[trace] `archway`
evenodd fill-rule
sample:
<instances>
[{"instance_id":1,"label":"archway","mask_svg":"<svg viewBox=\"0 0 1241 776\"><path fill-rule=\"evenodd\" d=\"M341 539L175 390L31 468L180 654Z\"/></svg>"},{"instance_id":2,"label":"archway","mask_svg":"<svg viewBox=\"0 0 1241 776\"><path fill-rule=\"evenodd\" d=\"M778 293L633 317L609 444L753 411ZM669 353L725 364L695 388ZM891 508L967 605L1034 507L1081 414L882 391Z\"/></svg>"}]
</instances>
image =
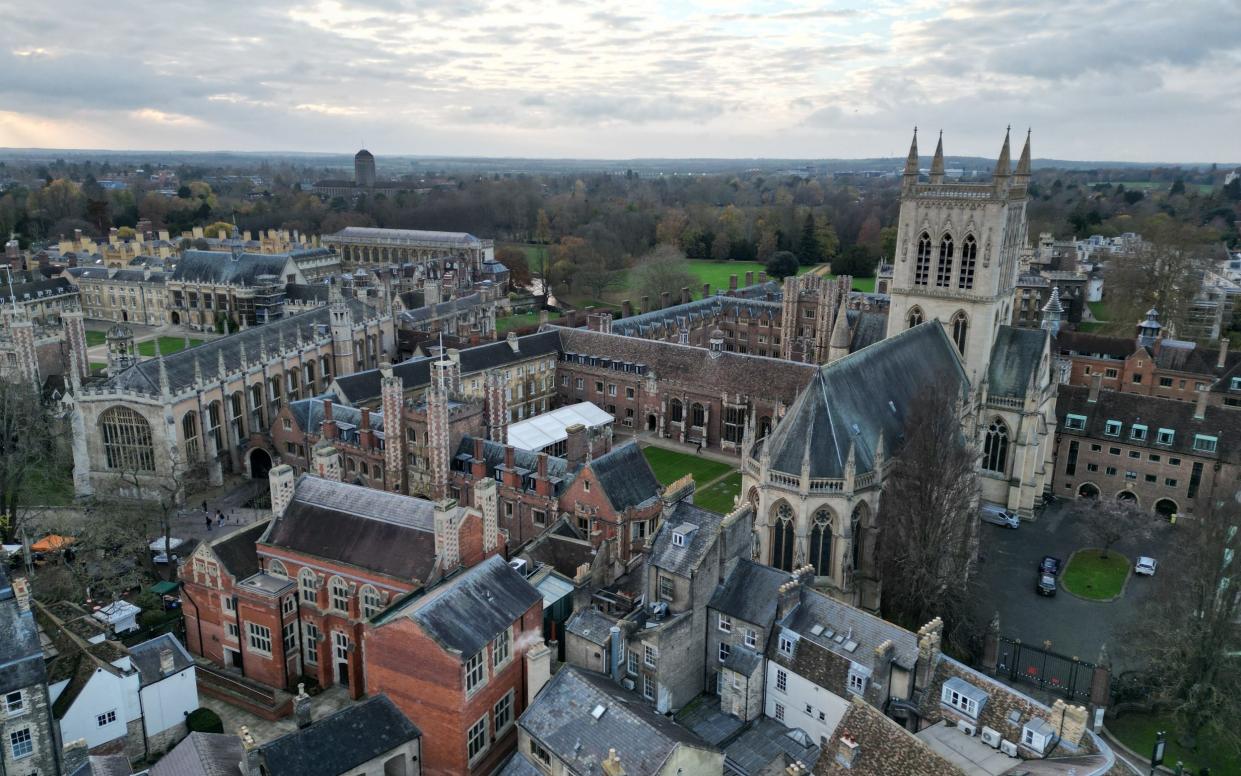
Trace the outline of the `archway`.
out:
<instances>
[{"instance_id":1,"label":"archway","mask_svg":"<svg viewBox=\"0 0 1241 776\"><path fill-rule=\"evenodd\" d=\"M768 416L764 416L760 418L758 432L758 438L761 439L766 437L770 433L772 425L772 419Z\"/></svg>"},{"instance_id":2,"label":"archway","mask_svg":"<svg viewBox=\"0 0 1241 776\"><path fill-rule=\"evenodd\" d=\"M657 428L657 418L655 414L652 413L647 415L647 430L654 432Z\"/></svg>"},{"instance_id":3,"label":"archway","mask_svg":"<svg viewBox=\"0 0 1241 776\"><path fill-rule=\"evenodd\" d=\"M266 479L272 467L272 460L267 451L261 448L254 448L249 455L249 465L250 475L252 479Z\"/></svg>"},{"instance_id":4,"label":"archway","mask_svg":"<svg viewBox=\"0 0 1241 776\"><path fill-rule=\"evenodd\" d=\"M174 325L180 325L181 321L180 314L176 311L171 312L171 323Z\"/></svg>"},{"instance_id":5,"label":"archway","mask_svg":"<svg viewBox=\"0 0 1241 776\"><path fill-rule=\"evenodd\" d=\"M1179 512L1178 504L1170 499L1163 498L1156 501L1154 508L1155 512L1164 517L1168 517Z\"/></svg>"},{"instance_id":6,"label":"archway","mask_svg":"<svg viewBox=\"0 0 1241 776\"><path fill-rule=\"evenodd\" d=\"M1094 500L1097 500L1100 494L1098 487L1090 483L1083 483L1078 490L1078 497Z\"/></svg>"},{"instance_id":7,"label":"archway","mask_svg":"<svg viewBox=\"0 0 1241 776\"><path fill-rule=\"evenodd\" d=\"M1137 496L1132 491L1124 490L1116 493L1116 499L1118 503L1128 506L1137 506L1139 502Z\"/></svg>"}]
</instances>

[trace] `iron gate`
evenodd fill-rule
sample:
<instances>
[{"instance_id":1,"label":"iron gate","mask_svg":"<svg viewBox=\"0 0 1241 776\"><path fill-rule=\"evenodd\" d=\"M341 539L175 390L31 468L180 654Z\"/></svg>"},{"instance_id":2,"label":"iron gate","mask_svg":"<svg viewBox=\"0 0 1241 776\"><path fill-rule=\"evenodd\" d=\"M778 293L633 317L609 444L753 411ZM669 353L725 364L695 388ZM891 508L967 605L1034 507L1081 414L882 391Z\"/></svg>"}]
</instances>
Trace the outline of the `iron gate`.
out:
<instances>
[{"instance_id":1,"label":"iron gate","mask_svg":"<svg viewBox=\"0 0 1241 776\"><path fill-rule=\"evenodd\" d=\"M1038 686L1048 691L1062 694L1070 699L1089 698L1095 665L1014 639L1000 638L996 672L1014 681L1021 680Z\"/></svg>"}]
</instances>

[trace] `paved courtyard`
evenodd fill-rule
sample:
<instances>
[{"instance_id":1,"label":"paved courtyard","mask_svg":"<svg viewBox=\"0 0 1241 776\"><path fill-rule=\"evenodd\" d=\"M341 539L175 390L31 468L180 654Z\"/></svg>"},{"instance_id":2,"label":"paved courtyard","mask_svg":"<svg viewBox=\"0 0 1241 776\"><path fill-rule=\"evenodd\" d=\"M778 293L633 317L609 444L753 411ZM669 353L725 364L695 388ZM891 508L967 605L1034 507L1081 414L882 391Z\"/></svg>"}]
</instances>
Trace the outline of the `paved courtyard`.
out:
<instances>
[{"instance_id":1,"label":"paved courtyard","mask_svg":"<svg viewBox=\"0 0 1241 776\"><path fill-rule=\"evenodd\" d=\"M229 703L201 692L199 698L202 706L213 710L220 716L225 733L236 733L242 726L246 726L259 744L265 743L297 729L295 717L291 715L278 721L268 721ZM351 704L347 690L334 686L313 697L311 709L312 720L319 720Z\"/></svg>"},{"instance_id":2,"label":"paved courtyard","mask_svg":"<svg viewBox=\"0 0 1241 776\"><path fill-rule=\"evenodd\" d=\"M1133 624L1144 614L1143 606L1164 577L1130 577L1121 599L1107 603L1079 599L1061 589L1055 597L1041 597L1034 592L1036 566L1044 555L1053 555L1066 562L1074 551L1092 545L1081 526L1069 513L1070 504L1061 501L1047 507L1037 521L1023 523L1019 529L1009 529L985 523L981 525L979 577L982 589L975 612L985 623L998 610L1002 636L1041 646L1049 640L1053 651L1095 663L1102 645L1106 645L1116 673L1136 667L1129 641ZM1176 528L1154 517L1151 537L1124 539L1113 549L1133 561L1138 555L1164 556L1160 549L1175 538Z\"/></svg>"}]
</instances>

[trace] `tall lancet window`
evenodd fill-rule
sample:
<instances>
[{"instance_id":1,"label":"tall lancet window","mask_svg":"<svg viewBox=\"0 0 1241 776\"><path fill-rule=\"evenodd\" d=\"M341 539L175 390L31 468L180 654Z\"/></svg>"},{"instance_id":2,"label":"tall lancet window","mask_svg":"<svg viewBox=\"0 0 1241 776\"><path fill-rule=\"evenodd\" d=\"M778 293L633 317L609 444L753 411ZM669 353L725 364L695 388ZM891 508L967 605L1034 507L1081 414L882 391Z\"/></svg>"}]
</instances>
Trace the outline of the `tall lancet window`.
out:
<instances>
[{"instance_id":1,"label":"tall lancet window","mask_svg":"<svg viewBox=\"0 0 1241 776\"><path fill-rule=\"evenodd\" d=\"M915 270L914 283L916 285L926 286L929 281L929 275L932 252L932 242L929 234L924 232L919 239L917 251Z\"/></svg>"},{"instance_id":2,"label":"tall lancet window","mask_svg":"<svg viewBox=\"0 0 1241 776\"><path fill-rule=\"evenodd\" d=\"M1008 428L1002 419L996 417L990 425L986 433L984 448L983 466L985 470L1002 474L1006 472L1008 445Z\"/></svg>"},{"instance_id":3,"label":"tall lancet window","mask_svg":"<svg viewBox=\"0 0 1241 776\"><path fill-rule=\"evenodd\" d=\"M959 352L964 356L967 342L968 332L968 319L963 311L958 311L954 316L951 323L952 338Z\"/></svg>"},{"instance_id":4,"label":"tall lancet window","mask_svg":"<svg viewBox=\"0 0 1241 776\"><path fill-rule=\"evenodd\" d=\"M936 287L950 287L954 254L954 244L951 235L945 234L941 240L936 274Z\"/></svg>"},{"instance_id":5,"label":"tall lancet window","mask_svg":"<svg viewBox=\"0 0 1241 776\"><path fill-rule=\"evenodd\" d=\"M960 266L958 278L958 289L969 290L974 287L977 246L975 237L968 235L962 245Z\"/></svg>"}]
</instances>

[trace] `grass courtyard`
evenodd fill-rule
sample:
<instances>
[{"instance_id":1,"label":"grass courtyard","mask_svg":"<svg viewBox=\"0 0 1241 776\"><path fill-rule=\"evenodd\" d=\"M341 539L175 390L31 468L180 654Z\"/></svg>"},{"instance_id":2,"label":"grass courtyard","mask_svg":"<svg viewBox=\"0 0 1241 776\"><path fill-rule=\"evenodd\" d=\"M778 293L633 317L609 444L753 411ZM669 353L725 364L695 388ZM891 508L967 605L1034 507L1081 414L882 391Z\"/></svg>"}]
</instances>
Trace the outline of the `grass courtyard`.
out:
<instances>
[{"instance_id":1,"label":"grass courtyard","mask_svg":"<svg viewBox=\"0 0 1241 776\"><path fill-rule=\"evenodd\" d=\"M730 511L741 488L741 474L730 465L699 456L652 446L643 447L643 453L660 483L665 486L688 474L693 475L697 489L693 503L706 509L722 513Z\"/></svg>"},{"instance_id":2,"label":"grass courtyard","mask_svg":"<svg viewBox=\"0 0 1241 776\"><path fill-rule=\"evenodd\" d=\"M1140 755L1148 757L1152 751L1158 730L1168 731L1164 762L1165 766L1174 767L1177 761L1183 762L1186 767L1185 773L1197 773L1201 767L1210 767L1213 774L1241 774L1241 755L1225 746L1220 745L1209 737L1204 737L1193 751L1185 749L1178 745L1174 721L1167 715L1136 713L1127 713L1106 723L1108 731L1121 742Z\"/></svg>"},{"instance_id":3,"label":"grass courtyard","mask_svg":"<svg viewBox=\"0 0 1241 776\"><path fill-rule=\"evenodd\" d=\"M102 331L88 330L85 333L86 343L88 347L105 344L106 340L106 333Z\"/></svg>"},{"instance_id":4,"label":"grass courtyard","mask_svg":"<svg viewBox=\"0 0 1241 776\"><path fill-rule=\"evenodd\" d=\"M159 338L159 347L161 355L169 355L180 351L186 348L186 339L182 337L172 337L164 336ZM155 339L138 343L138 351L141 356L151 357L156 355ZM204 340L192 338L188 340L189 346L201 344Z\"/></svg>"},{"instance_id":5,"label":"grass courtyard","mask_svg":"<svg viewBox=\"0 0 1241 776\"><path fill-rule=\"evenodd\" d=\"M1113 550L1105 558L1102 551L1092 548L1077 551L1070 559L1063 573L1061 581L1066 590L1082 598L1101 600L1113 599L1120 594L1129 573L1129 559Z\"/></svg>"},{"instance_id":6,"label":"grass courtyard","mask_svg":"<svg viewBox=\"0 0 1241 776\"><path fill-rule=\"evenodd\" d=\"M725 514L733 509L735 498L741 491L741 472L733 472L712 484L697 491L695 495L695 504L709 510Z\"/></svg>"},{"instance_id":7,"label":"grass courtyard","mask_svg":"<svg viewBox=\"0 0 1241 776\"><path fill-rule=\"evenodd\" d=\"M531 312L499 317L496 320L496 329L499 334L505 334L510 330L537 325L539 318L538 312ZM562 317L560 312L549 311L549 321L553 321Z\"/></svg>"}]
</instances>

